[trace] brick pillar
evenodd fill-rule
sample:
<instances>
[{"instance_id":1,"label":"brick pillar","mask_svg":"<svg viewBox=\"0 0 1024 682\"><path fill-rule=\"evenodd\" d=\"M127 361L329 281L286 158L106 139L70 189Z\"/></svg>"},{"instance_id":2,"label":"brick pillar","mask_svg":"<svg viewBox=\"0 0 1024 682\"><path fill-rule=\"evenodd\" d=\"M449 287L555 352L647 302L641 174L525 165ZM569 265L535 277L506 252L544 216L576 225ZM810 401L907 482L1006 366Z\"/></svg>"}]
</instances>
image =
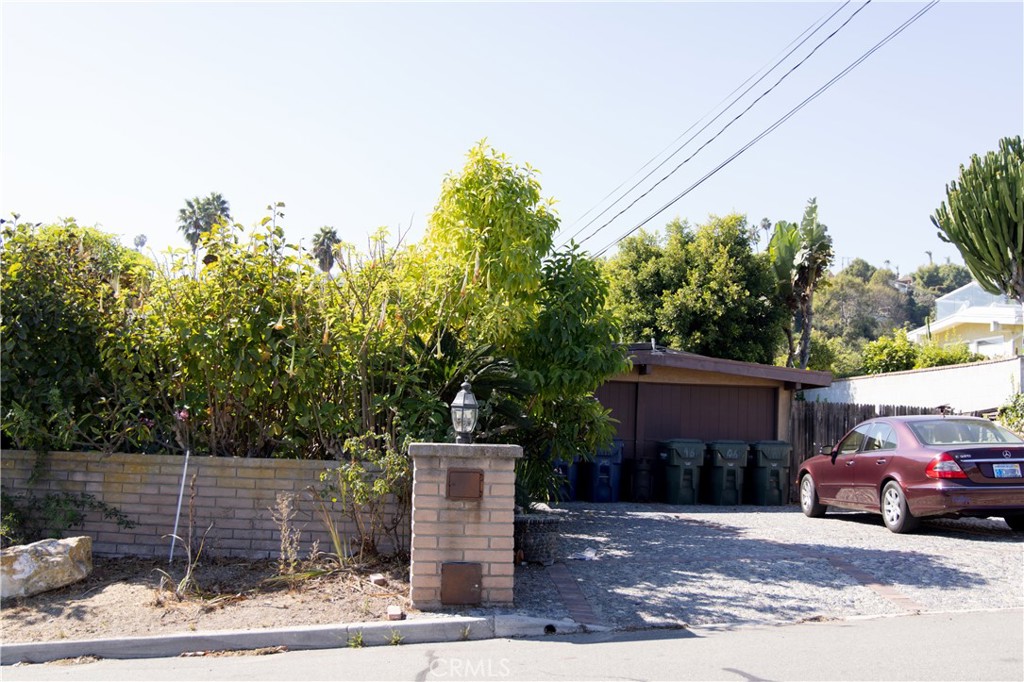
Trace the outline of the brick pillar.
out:
<instances>
[{"instance_id":1,"label":"brick pillar","mask_svg":"<svg viewBox=\"0 0 1024 682\"><path fill-rule=\"evenodd\" d=\"M412 530L410 578L410 597L416 609L431 610L455 604L508 605L513 604L514 556L513 550L514 518L515 459L522 456L522 447L511 445L420 443L410 445L409 451L413 461Z\"/></svg>"}]
</instances>

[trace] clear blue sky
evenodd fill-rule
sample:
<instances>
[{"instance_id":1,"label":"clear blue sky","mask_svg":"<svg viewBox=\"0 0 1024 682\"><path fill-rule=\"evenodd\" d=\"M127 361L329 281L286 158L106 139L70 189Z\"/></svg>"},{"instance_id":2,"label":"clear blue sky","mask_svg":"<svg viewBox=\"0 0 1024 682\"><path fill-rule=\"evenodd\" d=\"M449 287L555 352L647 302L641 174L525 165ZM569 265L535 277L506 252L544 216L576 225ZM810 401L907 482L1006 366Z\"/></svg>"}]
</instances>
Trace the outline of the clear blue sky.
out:
<instances>
[{"instance_id":1,"label":"clear blue sky","mask_svg":"<svg viewBox=\"0 0 1024 682\"><path fill-rule=\"evenodd\" d=\"M2 211L40 222L69 216L131 239L145 233L151 247L185 246L175 221L185 198L217 191L229 200L235 220L251 226L272 200L286 202L285 234L307 244L320 225L328 225L359 246L376 227L411 228L410 239L420 238L446 172L461 168L466 151L479 139L540 171L544 194L555 198L567 236L581 225L576 220L788 46L800 33L842 3L503 4L167 3L20 3L2 3ZM1024 129L1024 14L1021 3L942 3L744 155L647 224L656 230L675 215L699 224L710 214L745 213L751 221L799 220L807 198L815 196L835 242L838 266L857 256L909 272L932 257L961 262L954 248L939 241L929 219L961 164ZM643 201L586 243L595 252L637 225L856 59L925 4L875 2L865 9L772 93ZM747 104L838 25L835 19L743 100ZM647 187L733 117L723 117L643 186ZM860 5L852 3L840 15L845 20Z\"/></svg>"}]
</instances>

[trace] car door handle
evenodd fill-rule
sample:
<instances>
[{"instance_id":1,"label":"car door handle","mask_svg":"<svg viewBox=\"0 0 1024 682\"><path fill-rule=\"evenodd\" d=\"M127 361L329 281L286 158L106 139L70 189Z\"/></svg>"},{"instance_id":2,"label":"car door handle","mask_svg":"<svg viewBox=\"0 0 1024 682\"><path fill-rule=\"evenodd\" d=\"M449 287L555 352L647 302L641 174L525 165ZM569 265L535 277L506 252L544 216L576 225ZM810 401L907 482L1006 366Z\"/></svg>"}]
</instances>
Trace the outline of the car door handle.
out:
<instances>
[{"instance_id":1,"label":"car door handle","mask_svg":"<svg viewBox=\"0 0 1024 682\"><path fill-rule=\"evenodd\" d=\"M847 461L846 466L852 466L855 464L855 460L851 459L852 460Z\"/></svg>"},{"instance_id":2,"label":"car door handle","mask_svg":"<svg viewBox=\"0 0 1024 682\"><path fill-rule=\"evenodd\" d=\"M876 464L882 465L880 464L886 464L888 460L885 458L881 458L876 460Z\"/></svg>"}]
</instances>

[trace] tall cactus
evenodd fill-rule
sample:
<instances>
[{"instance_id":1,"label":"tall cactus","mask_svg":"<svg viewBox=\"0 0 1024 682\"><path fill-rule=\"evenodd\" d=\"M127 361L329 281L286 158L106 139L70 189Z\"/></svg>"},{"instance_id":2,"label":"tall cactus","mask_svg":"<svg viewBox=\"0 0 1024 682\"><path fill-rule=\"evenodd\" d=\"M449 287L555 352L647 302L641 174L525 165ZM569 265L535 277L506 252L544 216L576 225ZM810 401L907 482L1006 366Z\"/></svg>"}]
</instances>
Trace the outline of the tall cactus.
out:
<instances>
[{"instance_id":1,"label":"tall cactus","mask_svg":"<svg viewBox=\"0 0 1024 682\"><path fill-rule=\"evenodd\" d=\"M946 186L947 203L943 202L930 219L939 230L938 238L956 245L973 276L987 292L1009 296L1024 305L1024 146L1020 137L1000 139L998 152L989 152L982 158L974 154L967 169L961 164L959 182L954 181Z\"/></svg>"}]
</instances>

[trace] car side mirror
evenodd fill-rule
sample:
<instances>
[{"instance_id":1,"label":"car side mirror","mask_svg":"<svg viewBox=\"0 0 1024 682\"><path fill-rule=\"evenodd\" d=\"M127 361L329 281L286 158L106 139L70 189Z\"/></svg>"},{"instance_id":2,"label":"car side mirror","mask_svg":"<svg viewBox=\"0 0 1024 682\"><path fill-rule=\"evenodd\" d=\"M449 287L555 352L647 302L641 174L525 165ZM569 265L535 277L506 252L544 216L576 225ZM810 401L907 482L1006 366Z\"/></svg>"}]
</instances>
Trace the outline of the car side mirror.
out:
<instances>
[{"instance_id":1,"label":"car side mirror","mask_svg":"<svg viewBox=\"0 0 1024 682\"><path fill-rule=\"evenodd\" d=\"M818 455L829 455L833 454L833 446L823 445L819 447Z\"/></svg>"}]
</instances>

